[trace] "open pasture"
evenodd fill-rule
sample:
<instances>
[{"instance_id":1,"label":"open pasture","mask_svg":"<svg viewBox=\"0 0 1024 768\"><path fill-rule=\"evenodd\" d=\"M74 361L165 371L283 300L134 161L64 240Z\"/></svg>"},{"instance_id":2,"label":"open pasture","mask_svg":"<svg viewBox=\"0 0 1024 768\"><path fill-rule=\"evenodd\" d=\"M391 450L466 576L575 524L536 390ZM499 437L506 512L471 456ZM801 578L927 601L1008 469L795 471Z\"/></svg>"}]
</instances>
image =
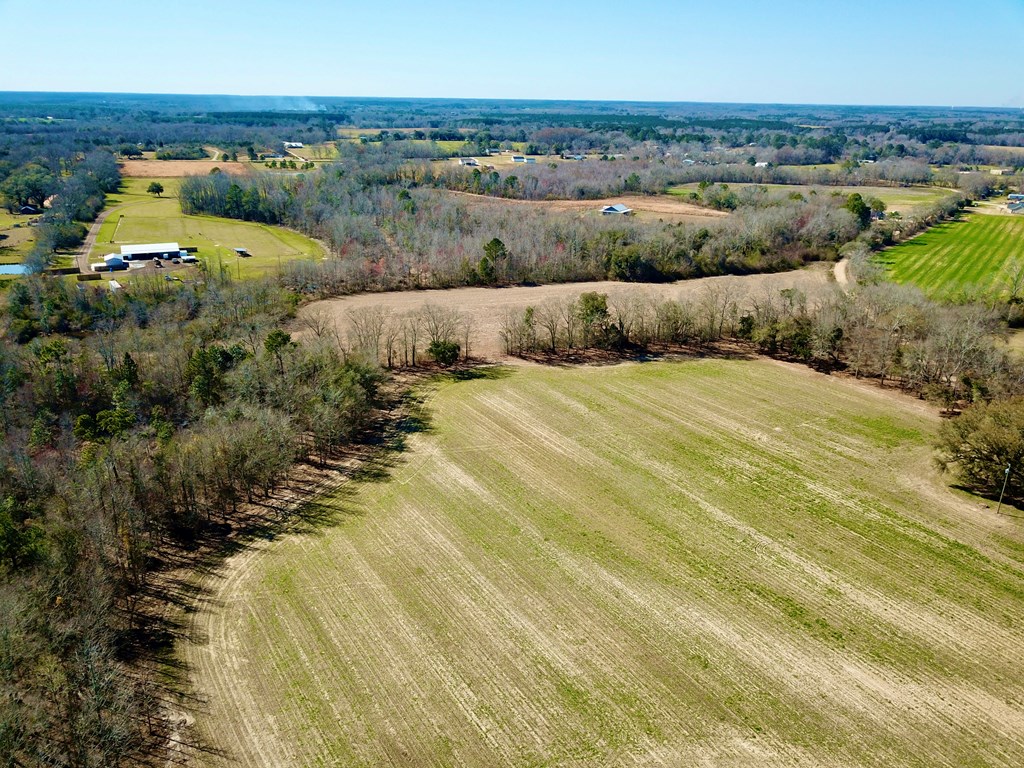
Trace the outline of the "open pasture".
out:
<instances>
[{"instance_id":1,"label":"open pasture","mask_svg":"<svg viewBox=\"0 0 1024 768\"><path fill-rule=\"evenodd\" d=\"M197 246L197 256L211 267L228 269L232 277L245 278L276 273L281 263L298 258L321 258L325 253L319 244L301 234L281 227L210 216L186 216L181 212L176 195L178 179L159 179L166 191L158 198L145 192L151 179L126 179L121 191L108 197L108 208L115 208L102 225L89 257L90 262L100 260L105 254L118 252L120 245L138 243L177 242L182 246ZM233 248L246 248L251 255L247 258L238 257Z\"/></svg>"},{"instance_id":2,"label":"open pasture","mask_svg":"<svg viewBox=\"0 0 1024 768\"><path fill-rule=\"evenodd\" d=\"M890 278L896 282L914 284L930 296L943 298L964 292L986 294L1001 294L1007 290L1006 278L1013 267L1024 262L1024 217L975 213L936 226L912 239L886 250L876 257L876 261L886 267Z\"/></svg>"},{"instance_id":3,"label":"open pasture","mask_svg":"<svg viewBox=\"0 0 1024 768\"><path fill-rule=\"evenodd\" d=\"M836 194L846 196L855 192L860 194L865 198L878 198L886 204L888 211L897 211L904 215L912 214L916 208L929 205L951 194L951 190L935 187L922 186L908 187L861 186L838 187L810 185L730 183L729 187L738 191L745 187L765 187L772 191L785 192L798 192L806 197L812 194L827 195ZM697 182L673 187L668 190L669 194L684 196L700 191Z\"/></svg>"},{"instance_id":4,"label":"open pasture","mask_svg":"<svg viewBox=\"0 0 1024 768\"><path fill-rule=\"evenodd\" d=\"M931 467L927 443L938 419L921 405L863 385L774 362L705 359L581 369L522 367L426 388L423 417L405 452L318 502L319 533L268 541L238 555L204 581L210 599L194 617L194 641L184 652L205 707L197 721L212 749L198 758L207 766L756 766L1017 766L1024 762L1024 542L1020 522L949 491Z\"/></svg>"}]
</instances>

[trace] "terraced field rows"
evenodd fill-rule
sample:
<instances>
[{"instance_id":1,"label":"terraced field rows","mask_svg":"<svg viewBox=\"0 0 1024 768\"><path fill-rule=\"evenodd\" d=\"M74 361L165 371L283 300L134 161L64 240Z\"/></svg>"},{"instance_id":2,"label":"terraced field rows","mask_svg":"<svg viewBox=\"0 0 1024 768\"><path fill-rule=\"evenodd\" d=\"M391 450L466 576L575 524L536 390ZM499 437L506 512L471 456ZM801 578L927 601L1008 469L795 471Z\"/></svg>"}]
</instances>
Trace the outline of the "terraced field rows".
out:
<instances>
[{"instance_id":1,"label":"terraced field rows","mask_svg":"<svg viewBox=\"0 0 1024 768\"><path fill-rule=\"evenodd\" d=\"M243 554L209 582L214 597L195 619L197 643L185 652L210 711L197 713L210 744L225 754L203 758L210 766L598 766L759 765L1016 766L1024 763L1024 539L1020 522L948 492L929 467L926 441L936 421L925 409L851 383L768 362L702 360L586 369L520 368L497 377L439 385L429 393L430 426L380 481L346 488L329 500L336 521L319 535L289 538Z\"/></svg>"},{"instance_id":2,"label":"terraced field rows","mask_svg":"<svg viewBox=\"0 0 1024 768\"><path fill-rule=\"evenodd\" d=\"M974 214L960 220L943 223L920 235L887 251L878 260L888 268L890 276L896 282L916 285L928 294L937 297L947 296L966 289L1000 293L1005 290L1005 276L1009 263L1024 262L1024 216Z\"/></svg>"}]
</instances>

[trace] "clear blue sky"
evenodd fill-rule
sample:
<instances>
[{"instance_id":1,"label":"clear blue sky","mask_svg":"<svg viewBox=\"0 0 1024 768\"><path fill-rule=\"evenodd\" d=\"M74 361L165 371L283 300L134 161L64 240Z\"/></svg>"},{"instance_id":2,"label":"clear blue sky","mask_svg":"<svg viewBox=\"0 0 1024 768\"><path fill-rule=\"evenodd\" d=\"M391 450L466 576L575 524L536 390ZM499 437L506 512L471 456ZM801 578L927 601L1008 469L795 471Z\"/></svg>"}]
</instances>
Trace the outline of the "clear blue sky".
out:
<instances>
[{"instance_id":1,"label":"clear blue sky","mask_svg":"<svg viewBox=\"0 0 1024 768\"><path fill-rule=\"evenodd\" d=\"M0 0L4 62L0 75L0 90L23 90L357 96L396 96L938 105L1024 107L1024 78L1018 68L1024 36L1024 0L845 0L733 0L717 2L706 0L521 0L515 2L400 0L279 1L177 0L161 3L114 0Z\"/></svg>"}]
</instances>

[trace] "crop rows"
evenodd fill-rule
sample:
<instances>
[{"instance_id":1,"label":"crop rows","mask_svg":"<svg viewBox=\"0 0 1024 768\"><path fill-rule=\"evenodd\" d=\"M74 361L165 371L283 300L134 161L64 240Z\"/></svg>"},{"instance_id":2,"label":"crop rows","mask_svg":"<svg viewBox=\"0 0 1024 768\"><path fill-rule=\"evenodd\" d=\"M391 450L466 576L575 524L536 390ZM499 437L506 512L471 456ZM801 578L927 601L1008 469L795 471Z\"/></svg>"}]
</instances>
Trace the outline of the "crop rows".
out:
<instances>
[{"instance_id":1,"label":"crop rows","mask_svg":"<svg viewBox=\"0 0 1024 768\"><path fill-rule=\"evenodd\" d=\"M214 599L195 621L200 643L186 651L199 689L211 703L199 722L230 765L773 765L1010 766L1024 762L1024 668L1018 648L1024 627L1024 551L1019 523L948 492L927 461L934 418L919 408L855 384L768 362L702 360L589 369L518 369L505 376L441 384L428 395L429 425L386 476L323 500L334 509L334 524L317 535L290 538L242 556L210 584Z\"/></svg>"},{"instance_id":2,"label":"crop rows","mask_svg":"<svg viewBox=\"0 0 1024 768\"><path fill-rule=\"evenodd\" d=\"M888 266L890 277L896 282L916 285L932 297L952 296L962 292L1002 294L1006 289L1006 276L1015 263L1024 262L1024 217L976 214L963 219L944 223L885 252L880 261Z\"/></svg>"}]
</instances>

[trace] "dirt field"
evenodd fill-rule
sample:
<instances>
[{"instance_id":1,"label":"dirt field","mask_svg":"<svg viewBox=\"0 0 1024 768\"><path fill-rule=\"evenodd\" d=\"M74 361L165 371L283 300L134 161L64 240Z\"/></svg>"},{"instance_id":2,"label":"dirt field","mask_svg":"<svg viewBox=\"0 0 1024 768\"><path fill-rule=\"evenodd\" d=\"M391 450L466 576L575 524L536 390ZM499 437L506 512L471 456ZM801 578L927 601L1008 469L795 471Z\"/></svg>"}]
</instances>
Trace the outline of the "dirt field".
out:
<instances>
[{"instance_id":1,"label":"dirt field","mask_svg":"<svg viewBox=\"0 0 1024 768\"><path fill-rule=\"evenodd\" d=\"M317 314L326 314L344 339L348 329L347 313L358 308L383 305L396 314L413 313L428 303L453 307L472 318L474 330L471 339L471 354L488 359L498 359L503 353L499 336L502 319L506 311L520 311L531 305L535 306L547 300L574 298L587 291L607 293L612 301L618 296L641 293L657 299L694 297L707 288L713 287L726 291L738 301L791 287L800 288L812 299L834 289L831 264L820 263L802 270L773 274L704 278L665 284L634 284L609 281L545 285L532 287L490 288L468 288L445 290L408 291L358 295L314 302L300 309L299 317ZM301 322L296 325L296 330L301 333Z\"/></svg>"},{"instance_id":2,"label":"dirt field","mask_svg":"<svg viewBox=\"0 0 1024 768\"><path fill-rule=\"evenodd\" d=\"M120 163L122 175L126 177L147 178L165 178L182 177L190 175L206 175L214 167L220 168L222 172L233 174L244 174L248 172L249 164L242 162L228 162L222 163L209 160L125 160Z\"/></svg>"},{"instance_id":3,"label":"dirt field","mask_svg":"<svg viewBox=\"0 0 1024 768\"><path fill-rule=\"evenodd\" d=\"M424 391L427 421L404 453L365 482L323 499L324 528L247 550L205 580L209 600L194 617L194 643L184 651L204 707L195 717L212 751L197 757L204 766L926 766L930 768L1024 765L1024 539L1021 521L949 492L930 466L927 441L939 420L918 403L801 368L764 361L693 360L581 369L522 367L470 381L442 383Z\"/></svg>"},{"instance_id":4,"label":"dirt field","mask_svg":"<svg viewBox=\"0 0 1024 768\"><path fill-rule=\"evenodd\" d=\"M600 209L606 206L622 203L633 209L634 213L647 218L661 218L673 221L686 221L716 219L727 217L726 213L690 204L668 195L648 196L631 195L595 200L561 200L539 201L513 200L459 192L446 192L462 199L486 205L522 206L540 208L550 211L598 216Z\"/></svg>"}]
</instances>

